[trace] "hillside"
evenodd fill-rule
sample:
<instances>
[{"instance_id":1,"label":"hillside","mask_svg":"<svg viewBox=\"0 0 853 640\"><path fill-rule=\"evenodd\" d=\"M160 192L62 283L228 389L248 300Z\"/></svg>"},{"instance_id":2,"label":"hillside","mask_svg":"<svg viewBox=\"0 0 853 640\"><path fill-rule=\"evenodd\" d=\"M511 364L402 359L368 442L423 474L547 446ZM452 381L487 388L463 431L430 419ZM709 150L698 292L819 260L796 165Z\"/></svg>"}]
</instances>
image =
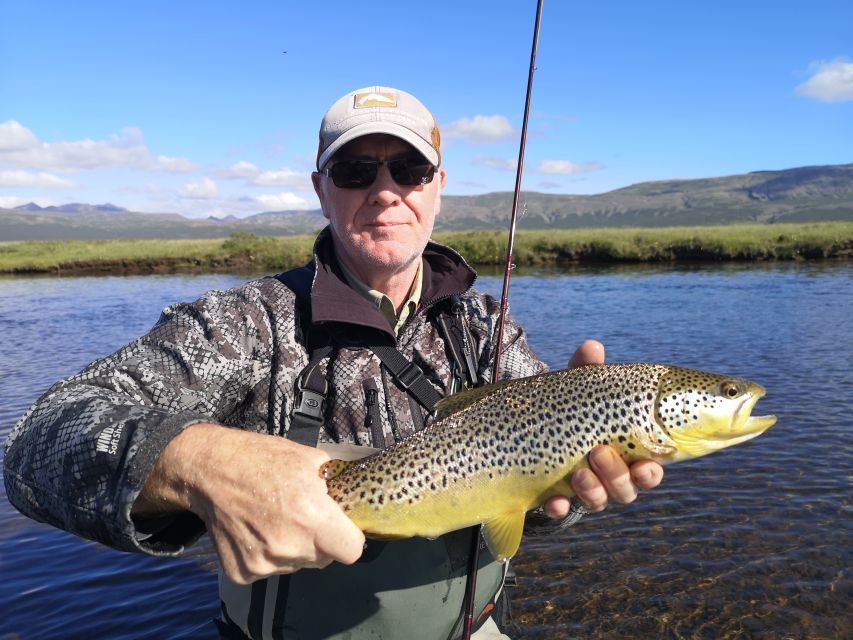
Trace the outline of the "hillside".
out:
<instances>
[{"instance_id":1,"label":"hillside","mask_svg":"<svg viewBox=\"0 0 853 640\"><path fill-rule=\"evenodd\" d=\"M711 225L750 222L760 223L853 220L853 164L758 172L718 178L645 182L598 195L580 196L522 193L520 206L526 203L527 211L521 225L530 229L553 228L643 227ZM442 229L493 228L499 218L507 219L512 204L512 193L506 192L476 196L443 198Z\"/></svg>"},{"instance_id":2,"label":"hillside","mask_svg":"<svg viewBox=\"0 0 853 640\"><path fill-rule=\"evenodd\" d=\"M853 220L853 164L846 164L763 171L717 178L645 182L602 194L587 196L546 194L533 192L522 193L519 204L526 205L526 212L518 227L529 229L559 228L644 227L678 226ZM319 210L305 211L264 212L242 219L190 219L174 213L155 214L131 212L114 205L75 204L43 208L32 204L12 209L0 209L0 240L209 238L226 237L236 231L265 235L290 235L312 233L324 226L325 220ZM508 221L512 199L512 193L502 192L473 196L443 196L442 211L436 222L437 231L503 228Z\"/></svg>"}]
</instances>

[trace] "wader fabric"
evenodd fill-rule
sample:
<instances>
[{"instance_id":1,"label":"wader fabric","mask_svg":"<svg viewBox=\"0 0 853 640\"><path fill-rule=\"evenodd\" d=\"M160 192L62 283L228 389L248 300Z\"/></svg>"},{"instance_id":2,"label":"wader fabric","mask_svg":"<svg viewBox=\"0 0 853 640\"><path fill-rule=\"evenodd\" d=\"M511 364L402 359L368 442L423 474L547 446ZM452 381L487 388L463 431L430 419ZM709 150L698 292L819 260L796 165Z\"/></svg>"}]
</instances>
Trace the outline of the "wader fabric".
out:
<instances>
[{"instance_id":1,"label":"wader fabric","mask_svg":"<svg viewBox=\"0 0 853 640\"><path fill-rule=\"evenodd\" d=\"M220 593L229 624L240 628L247 637L301 639L331 638L353 640L372 638L419 640L453 639L461 635L461 619L470 544L470 530L462 530L431 540L416 538L390 542L370 541L362 559L353 565L347 566L335 563L323 569L303 569L288 576L276 576L248 585L237 585L220 574ZM486 549L482 549L479 561L475 615L483 611L503 585L504 565L494 561ZM286 601L286 610L280 607Z\"/></svg>"}]
</instances>

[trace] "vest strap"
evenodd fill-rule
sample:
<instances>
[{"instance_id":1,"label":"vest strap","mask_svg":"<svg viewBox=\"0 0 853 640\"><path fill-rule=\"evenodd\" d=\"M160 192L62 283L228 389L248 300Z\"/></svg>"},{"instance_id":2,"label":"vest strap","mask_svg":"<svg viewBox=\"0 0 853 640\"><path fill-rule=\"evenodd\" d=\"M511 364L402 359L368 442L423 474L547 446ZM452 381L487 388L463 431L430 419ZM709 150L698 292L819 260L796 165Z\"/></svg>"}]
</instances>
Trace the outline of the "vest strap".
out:
<instances>
[{"instance_id":1,"label":"vest strap","mask_svg":"<svg viewBox=\"0 0 853 640\"><path fill-rule=\"evenodd\" d=\"M307 446L316 447L318 442L319 434L323 427L326 398L329 390L328 382L325 376L325 371L319 367L320 362L333 351L333 347L328 344L313 350L309 363L297 379L296 384L294 403L290 427L287 435L288 439Z\"/></svg>"},{"instance_id":2,"label":"vest strap","mask_svg":"<svg viewBox=\"0 0 853 640\"><path fill-rule=\"evenodd\" d=\"M434 410L436 405L442 397L425 377L422 370L414 363L405 358L396 348L386 345L369 345L368 348L375 353L400 385L425 408L430 412Z\"/></svg>"}]
</instances>

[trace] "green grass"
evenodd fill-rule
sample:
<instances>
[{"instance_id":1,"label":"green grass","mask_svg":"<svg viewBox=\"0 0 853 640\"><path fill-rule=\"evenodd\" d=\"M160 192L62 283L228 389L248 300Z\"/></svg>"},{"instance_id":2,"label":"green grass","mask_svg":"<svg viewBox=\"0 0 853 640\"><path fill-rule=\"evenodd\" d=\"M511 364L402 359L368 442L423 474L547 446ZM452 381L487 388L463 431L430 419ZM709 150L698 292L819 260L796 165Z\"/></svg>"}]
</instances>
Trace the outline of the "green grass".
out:
<instances>
[{"instance_id":1,"label":"green grass","mask_svg":"<svg viewBox=\"0 0 853 640\"><path fill-rule=\"evenodd\" d=\"M853 254L853 222L832 222L828 223L694 227L518 231L512 260L519 265L556 265L580 262L646 262L756 260L794 260L832 258L850 259ZM269 237L237 232L227 239L183 240L132 240L13 242L0 243L0 273L162 272L185 271L278 271L303 264L308 260L313 242L310 236ZM503 264L505 254L506 232L502 231L437 232L436 240L455 248L472 264L483 265Z\"/></svg>"},{"instance_id":2,"label":"green grass","mask_svg":"<svg viewBox=\"0 0 853 640\"><path fill-rule=\"evenodd\" d=\"M107 271L172 271L195 270L205 271L254 270L262 271L275 269L282 265L289 267L303 264L309 259L314 239L308 236L266 237L243 233L237 233L226 239L172 240L35 241L0 243L0 273Z\"/></svg>"},{"instance_id":3,"label":"green grass","mask_svg":"<svg viewBox=\"0 0 853 640\"><path fill-rule=\"evenodd\" d=\"M512 261L518 265L565 264L579 262L660 262L695 260L713 261L744 260L787 260L850 257L853 249L853 222L826 223L652 228L630 228L524 231L517 232ZM474 264L502 264L505 258L506 232L489 232L436 233L436 239L453 247Z\"/></svg>"}]
</instances>

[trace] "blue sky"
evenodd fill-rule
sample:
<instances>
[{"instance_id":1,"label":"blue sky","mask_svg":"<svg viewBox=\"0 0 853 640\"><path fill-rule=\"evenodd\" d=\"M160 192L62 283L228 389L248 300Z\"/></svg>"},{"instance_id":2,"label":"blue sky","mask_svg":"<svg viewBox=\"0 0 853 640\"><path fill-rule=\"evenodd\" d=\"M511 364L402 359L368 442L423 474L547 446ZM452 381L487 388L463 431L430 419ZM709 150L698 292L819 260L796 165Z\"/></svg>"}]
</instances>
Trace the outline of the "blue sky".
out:
<instances>
[{"instance_id":1,"label":"blue sky","mask_svg":"<svg viewBox=\"0 0 853 640\"><path fill-rule=\"evenodd\" d=\"M0 15L0 207L26 203L109 202L139 211L172 212L198 217L318 206L310 184L319 122L328 105L349 90L377 84L401 88L418 96L435 114L443 133L443 160L448 173L447 194L476 194L513 189L536 1L326 2L53 1L1 0ZM853 162L853 2L847 1L582 2L547 0L544 7L523 180L525 190L591 195L649 180L709 177L758 170Z\"/></svg>"}]
</instances>

